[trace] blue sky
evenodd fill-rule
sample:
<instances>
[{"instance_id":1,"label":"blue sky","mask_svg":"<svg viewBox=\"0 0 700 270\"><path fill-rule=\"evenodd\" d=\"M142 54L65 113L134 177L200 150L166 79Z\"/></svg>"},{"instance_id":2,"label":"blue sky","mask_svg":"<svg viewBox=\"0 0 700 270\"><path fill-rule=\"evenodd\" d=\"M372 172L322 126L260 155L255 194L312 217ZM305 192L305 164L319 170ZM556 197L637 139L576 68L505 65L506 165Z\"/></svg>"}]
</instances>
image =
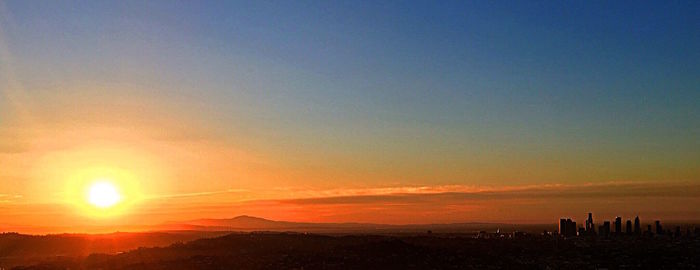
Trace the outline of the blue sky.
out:
<instances>
[{"instance_id":1,"label":"blue sky","mask_svg":"<svg viewBox=\"0 0 700 270\"><path fill-rule=\"evenodd\" d=\"M220 139L252 152L279 154L289 166L334 167L333 161L349 164L347 170L395 172L397 181L425 167L429 171L458 169L441 181L422 177L411 181L479 182L478 178L464 180L467 171L506 166L517 168L486 177L489 182L528 182L656 179L697 180L700 124L700 5L694 1L520 1L462 1L426 2L326 1L217 2L125 1L7 1L3 3L3 38L13 60L10 68L31 99L50 115L66 109L54 104L56 96L75 85L94 84L132 85L119 91L81 88L76 95L89 104L123 99L151 99L145 107L167 107L162 114L194 122L202 136ZM549 176L525 172L526 168L555 166L570 171ZM142 116L156 124L162 116ZM362 180L373 184L384 180Z\"/></svg>"}]
</instances>

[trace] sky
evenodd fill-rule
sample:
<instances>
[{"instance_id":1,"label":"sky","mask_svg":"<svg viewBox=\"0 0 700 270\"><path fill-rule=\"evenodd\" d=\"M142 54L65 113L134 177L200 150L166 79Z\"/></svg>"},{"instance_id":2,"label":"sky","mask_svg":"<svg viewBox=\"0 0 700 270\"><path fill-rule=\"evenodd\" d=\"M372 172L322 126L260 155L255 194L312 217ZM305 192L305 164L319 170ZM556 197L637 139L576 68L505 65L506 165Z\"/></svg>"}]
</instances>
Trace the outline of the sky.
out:
<instances>
[{"instance_id":1,"label":"sky","mask_svg":"<svg viewBox=\"0 0 700 270\"><path fill-rule=\"evenodd\" d=\"M5 1L0 6L0 225L30 231L49 216L59 226L154 224L175 220L230 217L244 214L292 221L406 223L464 222L472 221L546 223L568 215L582 220L590 210L606 218L622 215L679 220L700 220L700 175L700 4L694 1L236 1ZM122 205L105 213L84 205L84 188L97 179L108 179L122 190Z\"/></svg>"}]
</instances>

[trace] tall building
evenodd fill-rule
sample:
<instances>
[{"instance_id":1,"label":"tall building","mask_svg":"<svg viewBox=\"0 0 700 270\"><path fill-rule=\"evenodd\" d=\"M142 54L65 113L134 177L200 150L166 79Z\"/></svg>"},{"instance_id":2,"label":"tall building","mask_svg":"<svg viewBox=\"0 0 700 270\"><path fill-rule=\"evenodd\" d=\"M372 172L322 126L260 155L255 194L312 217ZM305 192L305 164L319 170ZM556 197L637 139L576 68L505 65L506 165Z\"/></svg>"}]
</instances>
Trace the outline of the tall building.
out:
<instances>
[{"instance_id":1,"label":"tall building","mask_svg":"<svg viewBox=\"0 0 700 270\"><path fill-rule=\"evenodd\" d=\"M565 220L567 219L561 218L559 222L558 233L563 236L566 232L566 227L567 221Z\"/></svg>"},{"instance_id":2,"label":"tall building","mask_svg":"<svg viewBox=\"0 0 700 270\"><path fill-rule=\"evenodd\" d=\"M594 226L593 222L592 213L589 212L588 215L588 217L585 223L586 232L589 233L589 234L594 232Z\"/></svg>"},{"instance_id":3,"label":"tall building","mask_svg":"<svg viewBox=\"0 0 700 270\"><path fill-rule=\"evenodd\" d=\"M656 233L657 235L661 235L663 234L663 230L661 224L659 220L656 220L655 223Z\"/></svg>"},{"instance_id":4,"label":"tall building","mask_svg":"<svg viewBox=\"0 0 700 270\"><path fill-rule=\"evenodd\" d=\"M619 216L615 218L615 224L614 222L615 228L615 234L621 234L622 232L622 220Z\"/></svg>"},{"instance_id":5,"label":"tall building","mask_svg":"<svg viewBox=\"0 0 700 270\"><path fill-rule=\"evenodd\" d=\"M632 224L631 220L628 219L626 222L626 226L625 226L626 228L625 233L629 235L631 235L633 233L632 228Z\"/></svg>"},{"instance_id":6,"label":"tall building","mask_svg":"<svg viewBox=\"0 0 700 270\"><path fill-rule=\"evenodd\" d=\"M599 235L607 237L610 233L610 221L604 221L603 225L599 227Z\"/></svg>"},{"instance_id":7,"label":"tall building","mask_svg":"<svg viewBox=\"0 0 700 270\"><path fill-rule=\"evenodd\" d=\"M641 234L641 226L639 216L635 217L634 226L634 234L639 235Z\"/></svg>"},{"instance_id":8,"label":"tall building","mask_svg":"<svg viewBox=\"0 0 700 270\"><path fill-rule=\"evenodd\" d=\"M561 236L570 237L576 236L577 232L577 228L576 223L570 219L565 219L561 218L559 222L559 233Z\"/></svg>"}]
</instances>

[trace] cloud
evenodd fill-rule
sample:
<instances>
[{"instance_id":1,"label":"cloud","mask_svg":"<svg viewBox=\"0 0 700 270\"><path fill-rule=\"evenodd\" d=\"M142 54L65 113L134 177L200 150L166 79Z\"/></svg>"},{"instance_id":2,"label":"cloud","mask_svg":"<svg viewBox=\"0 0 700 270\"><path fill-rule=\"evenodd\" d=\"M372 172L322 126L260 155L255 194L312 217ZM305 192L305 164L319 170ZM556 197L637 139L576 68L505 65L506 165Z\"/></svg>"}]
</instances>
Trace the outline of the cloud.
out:
<instances>
[{"instance_id":1,"label":"cloud","mask_svg":"<svg viewBox=\"0 0 700 270\"><path fill-rule=\"evenodd\" d=\"M1 194L0 192L0 203L12 203L17 202L17 201L22 199L23 197L22 195L14 194Z\"/></svg>"},{"instance_id":2,"label":"cloud","mask_svg":"<svg viewBox=\"0 0 700 270\"><path fill-rule=\"evenodd\" d=\"M283 203L300 204L353 204L393 202L419 203L427 201L444 200L484 200L507 199L529 199L560 198L577 199L645 197L688 197L695 198L700 197L700 183L662 183L628 182L609 182L607 183L566 184L552 184L496 187L464 186L455 185L449 186L394 187L392 188L364 189L337 191L327 191L317 192L317 194L340 194L336 196L321 196L295 199L279 200Z\"/></svg>"},{"instance_id":3,"label":"cloud","mask_svg":"<svg viewBox=\"0 0 700 270\"><path fill-rule=\"evenodd\" d=\"M246 189L224 189L226 190L206 191L202 192L180 193L167 194L153 195L148 198L150 199L163 199L178 198L201 197L231 193L242 193L250 191Z\"/></svg>"},{"instance_id":4,"label":"cloud","mask_svg":"<svg viewBox=\"0 0 700 270\"><path fill-rule=\"evenodd\" d=\"M610 182L604 183L570 184L554 184L519 186L489 187L461 186L401 187L336 191L321 191L316 194L345 194L338 196L322 196L247 202L236 206L236 210L252 215L262 213L273 219L279 217L294 220L330 222L344 222L349 221L400 224L415 223L488 222L527 223L547 223L561 217L582 217L590 211L599 217L610 218L617 216L632 217L639 216L646 220L658 219L667 220L696 220L700 213L695 205L700 204L700 183L693 183Z\"/></svg>"}]
</instances>

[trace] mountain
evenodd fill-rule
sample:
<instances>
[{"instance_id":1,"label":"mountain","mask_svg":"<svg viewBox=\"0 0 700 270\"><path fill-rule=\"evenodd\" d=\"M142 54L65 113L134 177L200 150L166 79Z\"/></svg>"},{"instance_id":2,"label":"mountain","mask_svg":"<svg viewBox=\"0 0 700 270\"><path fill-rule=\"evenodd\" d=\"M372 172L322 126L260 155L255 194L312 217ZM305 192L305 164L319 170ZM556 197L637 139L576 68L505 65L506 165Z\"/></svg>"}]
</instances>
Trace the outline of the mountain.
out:
<instances>
[{"instance_id":1,"label":"mountain","mask_svg":"<svg viewBox=\"0 0 700 270\"><path fill-rule=\"evenodd\" d=\"M310 231L317 232L353 232L359 230L369 230L396 228L396 225L371 224L367 223L313 223L299 222L277 221L251 216L243 215L228 219L199 219L180 222L170 222L157 227L158 230L193 230L216 231L289 231L306 232Z\"/></svg>"},{"instance_id":2,"label":"mountain","mask_svg":"<svg viewBox=\"0 0 700 270\"><path fill-rule=\"evenodd\" d=\"M199 219L186 222L186 224L198 226L211 227L224 227L240 229L260 230L265 229L279 229L298 226L306 223L299 223L280 221L275 221L257 217L243 215L228 219Z\"/></svg>"},{"instance_id":3,"label":"mountain","mask_svg":"<svg viewBox=\"0 0 700 270\"><path fill-rule=\"evenodd\" d=\"M157 230L190 230L213 231L287 231L321 233L410 233L425 232L429 230L434 232L455 233L475 233L481 230L494 231L499 229L509 231L513 231L518 230L532 232L540 232L545 229L554 229L547 225L521 225L490 223L461 223L439 224L414 224L400 225L365 223L316 223L300 222L278 221L257 217L244 215L226 219L199 219L180 222L173 222L164 224L154 229Z\"/></svg>"}]
</instances>

